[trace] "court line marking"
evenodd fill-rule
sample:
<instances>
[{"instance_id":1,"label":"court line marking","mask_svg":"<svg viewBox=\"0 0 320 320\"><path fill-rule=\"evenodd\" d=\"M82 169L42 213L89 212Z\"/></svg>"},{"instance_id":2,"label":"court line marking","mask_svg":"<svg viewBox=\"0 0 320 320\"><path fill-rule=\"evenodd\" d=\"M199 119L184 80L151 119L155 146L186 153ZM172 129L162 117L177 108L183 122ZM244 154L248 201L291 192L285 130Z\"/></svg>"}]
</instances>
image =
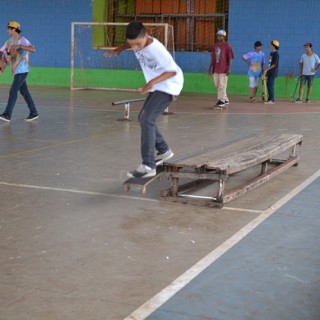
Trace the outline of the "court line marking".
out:
<instances>
[{"instance_id":1,"label":"court line marking","mask_svg":"<svg viewBox=\"0 0 320 320\"><path fill-rule=\"evenodd\" d=\"M185 272L166 287L146 302L123 320L143 320L167 301L210 265L239 242L252 231L256 228L276 211L299 193L320 176L320 169L312 175L282 198L273 204L273 205L258 216L241 229L219 246Z\"/></svg>"},{"instance_id":2,"label":"court line marking","mask_svg":"<svg viewBox=\"0 0 320 320\"><path fill-rule=\"evenodd\" d=\"M133 196L119 195L107 193L98 192L90 191L75 189L64 188L50 187L35 185L24 184L4 182L5 181L0 181L0 185L10 186L11 187L28 188L32 189L45 190L61 192L67 192L80 194L93 195L109 197L115 198L119 198L135 200L140 200L159 203L161 202L157 199L153 199L144 197ZM244 212L257 213L261 213L264 211L260 210L255 210L242 208L230 207L225 206L220 210L228 210Z\"/></svg>"},{"instance_id":3,"label":"court line marking","mask_svg":"<svg viewBox=\"0 0 320 320\"><path fill-rule=\"evenodd\" d=\"M10 186L13 187L26 188L42 190L56 191L61 192L67 192L79 194L92 195L109 197L123 199L139 200L159 203L159 200L149 198L120 195L99 192L87 191L75 189L62 188L50 187L31 185L25 184L11 183L0 181L0 185Z\"/></svg>"},{"instance_id":4,"label":"court line marking","mask_svg":"<svg viewBox=\"0 0 320 320\"><path fill-rule=\"evenodd\" d=\"M250 209L242 208L232 207L224 206L220 209L223 210L238 211L242 212L251 213L255 213L260 214L264 212L264 210L260 210Z\"/></svg>"},{"instance_id":5,"label":"court line marking","mask_svg":"<svg viewBox=\"0 0 320 320\"><path fill-rule=\"evenodd\" d=\"M35 185L23 184L15 183L11 183L3 181L0 181L0 185L10 186L11 187L26 188L42 190L56 191L59 192L67 192L79 194L94 195L108 197L124 199L138 200L161 203L160 202L160 200L143 197L133 196L119 195L107 193L98 192L90 191L75 189L64 188L50 187ZM242 208L230 207L225 206L220 210L230 210L235 211L255 213L260 213L264 211L260 210L255 210ZM173 205L175 205L174 202Z\"/></svg>"}]
</instances>

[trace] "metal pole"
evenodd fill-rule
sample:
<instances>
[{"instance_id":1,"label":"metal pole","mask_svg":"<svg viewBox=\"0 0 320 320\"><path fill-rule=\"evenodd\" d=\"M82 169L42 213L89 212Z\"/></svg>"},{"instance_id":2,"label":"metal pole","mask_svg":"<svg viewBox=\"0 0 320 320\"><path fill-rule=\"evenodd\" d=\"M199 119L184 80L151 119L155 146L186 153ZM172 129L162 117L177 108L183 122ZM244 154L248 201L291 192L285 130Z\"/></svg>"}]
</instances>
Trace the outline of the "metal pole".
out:
<instances>
[{"instance_id":1,"label":"metal pole","mask_svg":"<svg viewBox=\"0 0 320 320\"><path fill-rule=\"evenodd\" d=\"M71 28L71 77L70 82L71 90L73 90L74 86L74 24L72 21Z\"/></svg>"}]
</instances>

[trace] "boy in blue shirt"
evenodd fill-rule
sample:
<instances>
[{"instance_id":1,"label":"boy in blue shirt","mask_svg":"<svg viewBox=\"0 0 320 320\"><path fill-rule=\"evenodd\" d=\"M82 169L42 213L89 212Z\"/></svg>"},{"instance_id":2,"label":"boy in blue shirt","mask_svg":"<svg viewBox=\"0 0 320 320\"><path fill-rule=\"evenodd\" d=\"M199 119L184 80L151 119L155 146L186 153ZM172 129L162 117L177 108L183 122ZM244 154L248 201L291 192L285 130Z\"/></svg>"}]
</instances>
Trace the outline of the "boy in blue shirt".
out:
<instances>
[{"instance_id":1,"label":"boy in blue shirt","mask_svg":"<svg viewBox=\"0 0 320 320\"><path fill-rule=\"evenodd\" d=\"M249 87L250 103L255 102L255 100L257 89L259 85L260 78L264 70L262 69L264 68L265 56L264 52L262 52L262 44L260 41L256 41L254 45L254 51L251 51L243 55L243 59L249 66L248 77L249 75Z\"/></svg>"}]
</instances>

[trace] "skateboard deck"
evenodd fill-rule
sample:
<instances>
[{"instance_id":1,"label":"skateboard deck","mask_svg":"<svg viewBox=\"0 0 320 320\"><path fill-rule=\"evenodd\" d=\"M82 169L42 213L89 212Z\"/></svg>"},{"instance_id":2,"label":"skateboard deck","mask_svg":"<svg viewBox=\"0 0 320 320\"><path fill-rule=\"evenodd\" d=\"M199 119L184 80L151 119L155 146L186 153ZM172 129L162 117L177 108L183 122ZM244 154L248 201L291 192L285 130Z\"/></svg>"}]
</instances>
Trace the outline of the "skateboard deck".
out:
<instances>
[{"instance_id":1,"label":"skateboard deck","mask_svg":"<svg viewBox=\"0 0 320 320\"><path fill-rule=\"evenodd\" d=\"M154 181L161 178L164 168L161 164L160 166L157 166L156 171L156 175L152 177L146 178L131 178L125 181L124 180L123 186L125 191L139 191L144 194L146 192L147 186L153 182Z\"/></svg>"},{"instance_id":2,"label":"skateboard deck","mask_svg":"<svg viewBox=\"0 0 320 320\"><path fill-rule=\"evenodd\" d=\"M0 59L0 73L1 75L4 71L7 65L7 62L6 64L5 60Z\"/></svg>"},{"instance_id":3,"label":"skateboard deck","mask_svg":"<svg viewBox=\"0 0 320 320\"><path fill-rule=\"evenodd\" d=\"M267 91L266 82L266 78L264 75L261 77L262 85L262 100L263 102L267 102Z\"/></svg>"}]
</instances>

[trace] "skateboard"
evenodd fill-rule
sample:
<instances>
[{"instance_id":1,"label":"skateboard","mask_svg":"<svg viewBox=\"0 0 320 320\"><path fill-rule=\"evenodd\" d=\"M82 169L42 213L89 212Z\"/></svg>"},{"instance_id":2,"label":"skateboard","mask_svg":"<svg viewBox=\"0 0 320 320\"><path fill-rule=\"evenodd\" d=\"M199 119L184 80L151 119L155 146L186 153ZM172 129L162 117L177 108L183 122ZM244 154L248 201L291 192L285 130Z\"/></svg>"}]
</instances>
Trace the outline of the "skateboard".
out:
<instances>
[{"instance_id":1,"label":"skateboard","mask_svg":"<svg viewBox=\"0 0 320 320\"><path fill-rule=\"evenodd\" d=\"M4 60L0 59L0 73L1 75L4 71L7 65L7 62Z\"/></svg>"},{"instance_id":2,"label":"skateboard","mask_svg":"<svg viewBox=\"0 0 320 320\"><path fill-rule=\"evenodd\" d=\"M161 178L164 168L162 165L160 165L156 167L156 175L152 177L146 178L130 178L123 183L124 191L139 191L143 194L145 194L148 185L152 183L154 181Z\"/></svg>"},{"instance_id":3,"label":"skateboard","mask_svg":"<svg viewBox=\"0 0 320 320\"><path fill-rule=\"evenodd\" d=\"M262 84L262 100L263 102L267 102L268 96L267 98L267 93L266 78L263 74L261 78Z\"/></svg>"}]
</instances>

